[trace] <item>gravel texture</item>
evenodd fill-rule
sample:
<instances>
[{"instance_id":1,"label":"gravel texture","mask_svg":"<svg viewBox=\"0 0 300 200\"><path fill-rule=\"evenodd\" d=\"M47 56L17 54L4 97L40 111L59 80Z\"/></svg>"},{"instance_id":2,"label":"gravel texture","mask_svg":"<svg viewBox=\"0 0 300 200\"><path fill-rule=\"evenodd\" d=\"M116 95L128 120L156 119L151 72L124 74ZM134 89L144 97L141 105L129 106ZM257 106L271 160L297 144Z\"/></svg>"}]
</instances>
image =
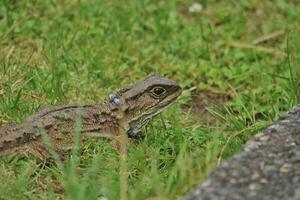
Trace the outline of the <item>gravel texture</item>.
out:
<instances>
[{"instance_id":1,"label":"gravel texture","mask_svg":"<svg viewBox=\"0 0 300 200\"><path fill-rule=\"evenodd\" d=\"M278 121L271 125L262 132L258 134L245 145L244 149L225 162L219 167L197 188L187 196L186 200L235 200L239 199L272 200L286 200L291 199L296 200L300 200L300 105L296 105L285 117L280 118Z\"/></svg>"}]
</instances>

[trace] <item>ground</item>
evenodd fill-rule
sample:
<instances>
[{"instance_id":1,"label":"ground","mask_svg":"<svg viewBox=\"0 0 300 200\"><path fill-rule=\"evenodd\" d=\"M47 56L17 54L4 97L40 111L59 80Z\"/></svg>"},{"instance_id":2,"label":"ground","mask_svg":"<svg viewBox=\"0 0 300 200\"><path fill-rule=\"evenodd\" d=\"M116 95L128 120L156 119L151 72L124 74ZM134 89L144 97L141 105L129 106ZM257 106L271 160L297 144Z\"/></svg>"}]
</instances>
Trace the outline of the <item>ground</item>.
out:
<instances>
[{"instance_id":1,"label":"ground","mask_svg":"<svg viewBox=\"0 0 300 200\"><path fill-rule=\"evenodd\" d=\"M191 190L213 169L222 161L238 151L249 138L272 122L300 101L300 84L299 51L300 34L299 25L300 5L298 1L271 0L227 1L199 1L203 8L199 12L189 13L189 7L195 2L191 1L147 1L133 0L125 2L121 1L71 0L19 1L5 0L0 2L0 125L20 121L42 107L61 104L76 103L93 103L105 100L109 91L114 91L149 75L159 74L175 80L184 88L184 92L178 101L159 116L145 128L146 138L139 143L130 145L128 156L128 199L174 199L182 197ZM118 154L105 139L80 146L79 158L56 166L41 166L36 163L34 158L20 159L1 159L0 164L0 199L95 199L105 195L109 199L119 199ZM88 168L82 173L76 172L77 165Z\"/></svg>"}]
</instances>

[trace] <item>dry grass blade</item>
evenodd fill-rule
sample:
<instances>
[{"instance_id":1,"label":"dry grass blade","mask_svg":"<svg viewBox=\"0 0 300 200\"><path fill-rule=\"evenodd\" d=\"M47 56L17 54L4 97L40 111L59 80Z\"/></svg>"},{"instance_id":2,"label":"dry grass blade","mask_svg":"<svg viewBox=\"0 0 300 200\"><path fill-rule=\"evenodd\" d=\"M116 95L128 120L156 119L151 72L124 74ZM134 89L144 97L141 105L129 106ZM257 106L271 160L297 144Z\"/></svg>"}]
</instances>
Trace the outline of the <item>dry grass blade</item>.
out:
<instances>
[{"instance_id":1,"label":"dry grass blade","mask_svg":"<svg viewBox=\"0 0 300 200\"><path fill-rule=\"evenodd\" d=\"M48 102L47 99L43 98L42 96L38 96L34 94L32 94L28 92L23 92L23 95L26 96L30 97L33 101L42 103L46 104ZM1 90L0 92L0 97L1 95Z\"/></svg>"},{"instance_id":2,"label":"dry grass blade","mask_svg":"<svg viewBox=\"0 0 300 200\"><path fill-rule=\"evenodd\" d=\"M8 51L8 52L6 56L6 60L8 61L13 53L15 49L15 46L12 46Z\"/></svg>"},{"instance_id":3,"label":"dry grass blade","mask_svg":"<svg viewBox=\"0 0 300 200\"><path fill-rule=\"evenodd\" d=\"M182 94L189 93L194 91L197 90L197 87L195 86L192 87L182 91Z\"/></svg>"},{"instance_id":4,"label":"dry grass blade","mask_svg":"<svg viewBox=\"0 0 300 200\"><path fill-rule=\"evenodd\" d=\"M269 48L258 46L253 45L249 44L244 44L236 42L231 42L233 43L229 43L229 46L236 48L248 49L252 49L253 50L262 52L282 59L282 58L286 58L287 56L287 54L281 51L270 48Z\"/></svg>"},{"instance_id":5,"label":"dry grass blade","mask_svg":"<svg viewBox=\"0 0 300 200\"><path fill-rule=\"evenodd\" d=\"M125 128L125 123L126 125L125 118L125 110L124 106L121 106L121 118L119 122L119 137L117 138L117 142L119 146L120 154L119 166L120 184L120 200L127 200L128 186L128 178L127 165L128 160L127 155L128 139Z\"/></svg>"},{"instance_id":6,"label":"dry grass blade","mask_svg":"<svg viewBox=\"0 0 300 200\"><path fill-rule=\"evenodd\" d=\"M253 43L252 41L253 45L256 45L267 41L270 40L274 39L284 34L284 31L282 30L278 30L280 31L276 31L262 36L254 40L253 39Z\"/></svg>"}]
</instances>

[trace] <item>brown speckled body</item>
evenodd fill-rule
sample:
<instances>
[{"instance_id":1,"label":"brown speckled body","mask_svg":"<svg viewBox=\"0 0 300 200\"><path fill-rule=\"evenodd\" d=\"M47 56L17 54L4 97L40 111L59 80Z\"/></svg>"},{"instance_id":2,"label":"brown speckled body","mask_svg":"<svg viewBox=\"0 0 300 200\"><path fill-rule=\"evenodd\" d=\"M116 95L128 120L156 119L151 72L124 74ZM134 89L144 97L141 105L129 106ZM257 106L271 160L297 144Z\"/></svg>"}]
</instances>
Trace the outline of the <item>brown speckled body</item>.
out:
<instances>
[{"instance_id":1,"label":"brown speckled body","mask_svg":"<svg viewBox=\"0 0 300 200\"><path fill-rule=\"evenodd\" d=\"M111 102L106 104L90 105L80 106L76 105L60 106L48 109L44 109L29 117L21 124L17 125L10 125L0 128L0 156L10 152L31 153L42 159L43 158L50 156L48 151L46 151L47 147L41 139L43 133L47 133L52 145L54 146L57 152L61 152L72 147L73 141L73 133L76 127L80 125L80 130L83 136L87 133L99 133L101 137L115 137L118 133L118 109ZM81 139L84 140L85 136Z\"/></svg>"},{"instance_id":2,"label":"brown speckled body","mask_svg":"<svg viewBox=\"0 0 300 200\"><path fill-rule=\"evenodd\" d=\"M158 76L151 76L142 81L121 90L116 95L122 105L122 109L113 101L91 105L74 105L58 106L41 110L25 119L23 123L8 125L0 128L0 156L6 155L12 153L32 154L42 160L47 159L51 156L49 152L49 146L45 144L45 138L43 138L44 132L56 152L61 156L66 149L72 148L74 140L74 131L78 129L81 133L82 142L89 136L116 138L119 134L120 121L121 117L124 117L125 124L122 125L128 135L135 135L139 132L140 128L146 124L151 118L160 112L176 99L181 94L181 89L174 81ZM158 95L155 93L162 93Z\"/></svg>"}]
</instances>

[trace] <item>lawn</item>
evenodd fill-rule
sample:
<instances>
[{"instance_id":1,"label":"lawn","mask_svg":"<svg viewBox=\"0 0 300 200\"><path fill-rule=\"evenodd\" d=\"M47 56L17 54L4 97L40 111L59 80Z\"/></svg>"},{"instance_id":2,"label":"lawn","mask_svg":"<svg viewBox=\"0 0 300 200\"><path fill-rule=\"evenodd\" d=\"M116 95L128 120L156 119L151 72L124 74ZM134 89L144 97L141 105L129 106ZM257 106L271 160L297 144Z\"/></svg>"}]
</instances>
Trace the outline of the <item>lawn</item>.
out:
<instances>
[{"instance_id":1,"label":"lawn","mask_svg":"<svg viewBox=\"0 0 300 200\"><path fill-rule=\"evenodd\" d=\"M181 199L205 178L211 170L240 149L247 140L286 112L294 105L300 102L300 3L296 0L257 0L241 1L199 0L203 8L198 12L190 13L189 8L195 1L164 1L132 0L128 1L66 0L23 1L3 0L0 3L0 125L15 122L20 122L39 108L72 103L89 104L107 100L107 94L150 75L163 75L180 83L184 90L178 101L153 120L144 130L146 137L137 144L130 144L128 148L127 166L128 170L128 199ZM1 158L0 163L0 199L98 199L105 196L110 200L119 199L120 188L119 155L106 139L100 139L96 142L92 141L79 146L78 158L56 165L46 166L36 163L34 156L24 159L12 158ZM79 165L86 169L80 173L76 172Z\"/></svg>"}]
</instances>

